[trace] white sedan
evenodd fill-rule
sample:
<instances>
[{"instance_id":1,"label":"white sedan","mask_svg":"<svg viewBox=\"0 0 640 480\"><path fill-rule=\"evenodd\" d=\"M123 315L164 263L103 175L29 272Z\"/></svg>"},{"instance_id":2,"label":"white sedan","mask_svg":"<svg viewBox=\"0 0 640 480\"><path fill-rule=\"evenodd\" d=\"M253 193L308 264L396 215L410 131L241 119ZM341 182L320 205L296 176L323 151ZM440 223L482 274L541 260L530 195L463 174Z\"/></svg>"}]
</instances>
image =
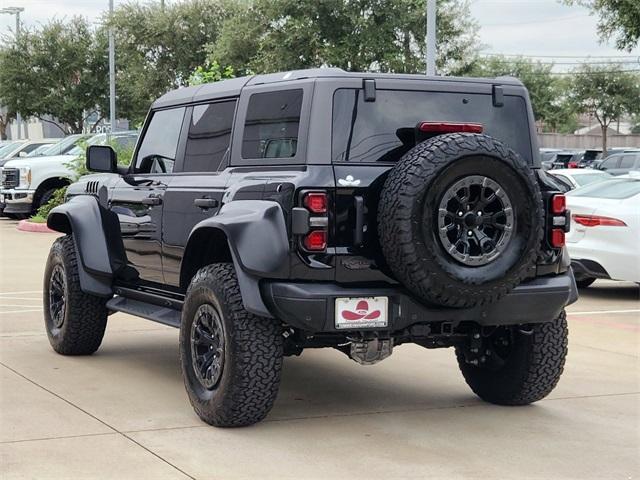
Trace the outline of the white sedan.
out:
<instances>
[{"instance_id":1,"label":"white sedan","mask_svg":"<svg viewBox=\"0 0 640 480\"><path fill-rule=\"evenodd\" d=\"M613 179L614 176L604 171L601 171L588 168L584 169L573 168L571 169L562 169L548 170L547 173L553 175L565 183L573 190L574 189L585 186L589 184L603 181Z\"/></svg>"},{"instance_id":2,"label":"white sedan","mask_svg":"<svg viewBox=\"0 0 640 480\"><path fill-rule=\"evenodd\" d=\"M579 287L585 288L598 278L631 281L640 283L640 178L626 177L619 177L615 179L593 184L567 193L567 206L571 212L571 229L566 239L576 280Z\"/></svg>"}]
</instances>

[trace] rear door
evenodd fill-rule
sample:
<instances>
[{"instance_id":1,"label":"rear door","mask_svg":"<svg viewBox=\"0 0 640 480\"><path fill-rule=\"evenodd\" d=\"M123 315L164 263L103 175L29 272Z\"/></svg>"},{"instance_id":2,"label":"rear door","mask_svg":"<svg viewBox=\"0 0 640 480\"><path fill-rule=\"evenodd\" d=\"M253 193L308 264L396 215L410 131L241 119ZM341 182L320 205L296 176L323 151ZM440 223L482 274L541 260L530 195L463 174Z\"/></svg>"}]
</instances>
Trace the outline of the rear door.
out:
<instances>
[{"instance_id":1,"label":"rear door","mask_svg":"<svg viewBox=\"0 0 640 480\"><path fill-rule=\"evenodd\" d=\"M136 152L132 161L133 165L129 174L119 180L112 192L111 201L111 210L117 213L120 223L121 234L129 265L137 270L140 279L147 282L164 283L161 252L162 212L165 191L170 182L176 159L180 153L180 138L185 112L185 107L153 111L144 130Z\"/></svg>"},{"instance_id":2,"label":"rear door","mask_svg":"<svg viewBox=\"0 0 640 480\"><path fill-rule=\"evenodd\" d=\"M238 99L233 98L196 105L188 108L184 128L186 133L184 154L177 164L172 181L164 195L162 254L165 283L179 287L181 262L189 235L195 225L218 212L222 204L224 189L229 177L226 167L229 159L232 128Z\"/></svg>"}]
</instances>

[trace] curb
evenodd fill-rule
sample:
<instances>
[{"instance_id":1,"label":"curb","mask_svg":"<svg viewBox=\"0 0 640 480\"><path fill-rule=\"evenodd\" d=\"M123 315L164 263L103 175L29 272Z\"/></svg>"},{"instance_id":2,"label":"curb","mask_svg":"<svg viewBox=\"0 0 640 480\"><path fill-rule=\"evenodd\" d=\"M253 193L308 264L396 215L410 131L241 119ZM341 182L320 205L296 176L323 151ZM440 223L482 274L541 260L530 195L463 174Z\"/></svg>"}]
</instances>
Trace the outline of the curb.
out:
<instances>
[{"instance_id":1,"label":"curb","mask_svg":"<svg viewBox=\"0 0 640 480\"><path fill-rule=\"evenodd\" d=\"M54 233L56 232L48 228L46 223L37 223L31 222L27 220L20 220L17 227L18 230L29 232L48 233Z\"/></svg>"}]
</instances>

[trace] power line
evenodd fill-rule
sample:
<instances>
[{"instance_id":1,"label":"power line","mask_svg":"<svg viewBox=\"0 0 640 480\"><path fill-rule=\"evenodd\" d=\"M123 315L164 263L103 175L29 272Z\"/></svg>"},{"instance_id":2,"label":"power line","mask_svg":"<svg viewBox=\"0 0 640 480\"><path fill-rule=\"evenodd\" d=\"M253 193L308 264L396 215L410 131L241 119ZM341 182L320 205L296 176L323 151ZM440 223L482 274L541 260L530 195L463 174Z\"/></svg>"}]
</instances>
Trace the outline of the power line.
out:
<instances>
[{"instance_id":1,"label":"power line","mask_svg":"<svg viewBox=\"0 0 640 480\"><path fill-rule=\"evenodd\" d=\"M614 58L631 59L640 58L640 55L550 55L520 54L512 54L500 53L486 52L479 55L490 56L517 57L534 58L565 58L569 59L582 58L602 58L609 59Z\"/></svg>"}]
</instances>

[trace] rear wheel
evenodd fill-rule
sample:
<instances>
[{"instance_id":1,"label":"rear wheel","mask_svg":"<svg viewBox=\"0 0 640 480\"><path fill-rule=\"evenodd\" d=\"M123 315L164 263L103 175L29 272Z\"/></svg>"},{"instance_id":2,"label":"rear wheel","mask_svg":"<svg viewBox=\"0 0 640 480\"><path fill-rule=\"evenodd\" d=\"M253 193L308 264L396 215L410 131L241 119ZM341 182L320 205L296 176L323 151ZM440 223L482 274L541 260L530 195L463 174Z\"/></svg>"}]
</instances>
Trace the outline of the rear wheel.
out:
<instances>
[{"instance_id":1,"label":"rear wheel","mask_svg":"<svg viewBox=\"0 0 640 480\"><path fill-rule=\"evenodd\" d=\"M542 240L544 221L541 193L534 173L521 157L491 136L472 134L450 134L439 136L417 145L405 155L391 171L384 185L379 205L378 228L383 253L390 270L412 292L430 303L454 307L471 307L494 302L516 286L533 271Z\"/></svg>"},{"instance_id":2,"label":"rear wheel","mask_svg":"<svg viewBox=\"0 0 640 480\"><path fill-rule=\"evenodd\" d=\"M86 355L94 353L99 347L102 341L106 326L108 312L105 299L84 293L80 287L78 271L78 260L73 239L69 234L56 240L52 245L45 269L43 296L45 325L50 344L56 352L65 355Z\"/></svg>"},{"instance_id":3,"label":"rear wheel","mask_svg":"<svg viewBox=\"0 0 640 480\"><path fill-rule=\"evenodd\" d=\"M462 373L467 383L478 396L487 402L503 405L526 405L544 398L555 388L562 373L567 353L568 333L566 315L563 311L555 321L535 325L525 330L520 327L498 327L491 334L484 337L478 354L470 358L466 349L460 347L456 348L457 359Z\"/></svg>"},{"instance_id":4,"label":"rear wheel","mask_svg":"<svg viewBox=\"0 0 640 480\"><path fill-rule=\"evenodd\" d=\"M231 264L214 264L203 268L194 276L187 291L182 317L180 333L180 356L183 378L190 401L195 411L202 420L214 426L227 427L243 426L257 423L265 417L271 409L277 396L280 381L283 353L283 339L281 326L277 320L255 316L244 309L235 271Z\"/></svg>"}]
</instances>

